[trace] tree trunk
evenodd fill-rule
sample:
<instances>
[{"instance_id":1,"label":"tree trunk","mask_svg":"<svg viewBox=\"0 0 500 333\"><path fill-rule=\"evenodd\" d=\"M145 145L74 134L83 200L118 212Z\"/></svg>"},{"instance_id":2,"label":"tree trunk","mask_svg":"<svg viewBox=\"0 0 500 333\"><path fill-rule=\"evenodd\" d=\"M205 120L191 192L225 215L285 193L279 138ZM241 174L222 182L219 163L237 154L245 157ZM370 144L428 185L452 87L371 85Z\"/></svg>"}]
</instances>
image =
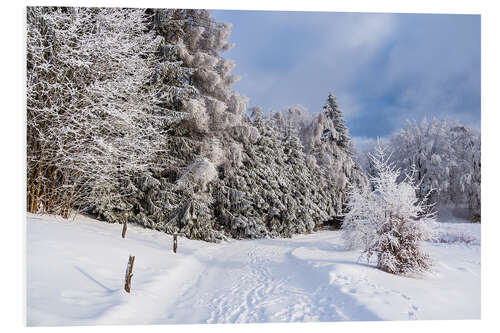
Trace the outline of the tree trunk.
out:
<instances>
[{"instance_id":1,"label":"tree trunk","mask_svg":"<svg viewBox=\"0 0 500 333\"><path fill-rule=\"evenodd\" d=\"M133 275L132 273L135 256L129 256L129 259L126 272L125 280L125 284L124 288L127 293L130 293L131 279Z\"/></svg>"}]
</instances>

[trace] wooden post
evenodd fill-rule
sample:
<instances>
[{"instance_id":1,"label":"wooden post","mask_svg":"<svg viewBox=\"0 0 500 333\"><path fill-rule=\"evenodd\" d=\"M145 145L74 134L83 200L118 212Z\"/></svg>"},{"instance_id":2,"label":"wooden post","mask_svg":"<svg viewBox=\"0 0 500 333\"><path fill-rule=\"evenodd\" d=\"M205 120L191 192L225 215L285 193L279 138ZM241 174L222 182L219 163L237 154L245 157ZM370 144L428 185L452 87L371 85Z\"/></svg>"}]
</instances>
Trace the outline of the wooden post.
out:
<instances>
[{"instance_id":1,"label":"wooden post","mask_svg":"<svg viewBox=\"0 0 500 333\"><path fill-rule=\"evenodd\" d=\"M125 238L125 236L127 229L127 224L128 218L126 215L125 218L123 225L122 234L122 238Z\"/></svg>"},{"instance_id":2,"label":"wooden post","mask_svg":"<svg viewBox=\"0 0 500 333\"><path fill-rule=\"evenodd\" d=\"M177 247L177 234L176 232L173 236L173 252L176 253Z\"/></svg>"},{"instance_id":3,"label":"wooden post","mask_svg":"<svg viewBox=\"0 0 500 333\"><path fill-rule=\"evenodd\" d=\"M126 272L125 280L125 284L124 288L127 293L130 293L130 289L131 279L133 275L132 273L135 256L129 256L129 259Z\"/></svg>"}]
</instances>

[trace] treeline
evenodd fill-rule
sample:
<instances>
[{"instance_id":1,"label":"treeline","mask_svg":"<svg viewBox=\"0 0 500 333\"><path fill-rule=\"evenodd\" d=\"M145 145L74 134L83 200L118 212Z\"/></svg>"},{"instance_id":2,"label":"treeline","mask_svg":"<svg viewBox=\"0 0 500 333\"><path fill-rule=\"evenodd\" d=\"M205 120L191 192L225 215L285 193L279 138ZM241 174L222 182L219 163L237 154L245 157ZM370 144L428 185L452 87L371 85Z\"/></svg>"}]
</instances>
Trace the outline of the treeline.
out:
<instances>
[{"instance_id":1,"label":"treeline","mask_svg":"<svg viewBox=\"0 0 500 333\"><path fill-rule=\"evenodd\" d=\"M191 238L215 241L226 238L256 238L310 232L325 222L345 213L349 184L362 186L369 183L365 174L374 175L374 168L368 163L364 163L364 173L354 158L355 151L334 94L327 96L323 109L311 116L302 106L264 113L260 107L249 107L247 98L232 90L231 86L238 78L230 74L234 64L220 54L233 46L227 41L231 25L214 21L207 10L27 7L27 208L28 212L56 214L67 217L73 212L83 212L112 223L132 222L169 233L180 232ZM393 152L392 159L405 174L415 166L423 194L433 188L432 201L440 205L466 206L473 218L480 219L480 135L470 129L455 123L434 120L430 123L410 123L387 142Z\"/></svg>"},{"instance_id":2,"label":"treeline","mask_svg":"<svg viewBox=\"0 0 500 333\"><path fill-rule=\"evenodd\" d=\"M393 134L388 140L382 141L384 148L391 153L389 161L401 170L400 181L414 169L416 180L420 185L417 196L421 200L430 192L429 203L434 205L436 210L442 207L460 208L466 211L467 217L474 221L480 221L481 217L481 141L479 132L456 121L450 121L435 119L429 121L425 119L419 123L415 121L407 121L406 126ZM376 175L376 170L367 154L373 154L376 146L361 153L360 159L366 173L372 176Z\"/></svg>"},{"instance_id":3,"label":"treeline","mask_svg":"<svg viewBox=\"0 0 500 333\"><path fill-rule=\"evenodd\" d=\"M71 211L87 212L107 221L120 223L126 220L169 233L180 232L191 238L213 241L227 237L248 238L283 236L310 231L329 218L343 213L348 183L359 184L366 182L366 178L352 158L352 144L334 96L330 94L322 111L312 118L302 107L294 107L265 115L259 107L248 108L247 99L230 88L237 79L229 73L235 64L219 54L232 46L227 41L231 25L213 21L207 10L143 10L139 9L28 7L27 14L27 206L28 212L57 214L68 217Z\"/></svg>"}]
</instances>

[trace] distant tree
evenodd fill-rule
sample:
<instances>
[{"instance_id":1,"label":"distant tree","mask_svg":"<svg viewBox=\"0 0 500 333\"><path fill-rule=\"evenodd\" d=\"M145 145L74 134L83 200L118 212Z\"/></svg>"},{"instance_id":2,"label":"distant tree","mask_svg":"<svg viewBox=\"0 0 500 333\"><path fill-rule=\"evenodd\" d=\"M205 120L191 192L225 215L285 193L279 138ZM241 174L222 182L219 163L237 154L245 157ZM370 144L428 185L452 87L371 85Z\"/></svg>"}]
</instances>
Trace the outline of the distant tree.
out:
<instances>
[{"instance_id":1,"label":"distant tree","mask_svg":"<svg viewBox=\"0 0 500 333\"><path fill-rule=\"evenodd\" d=\"M324 146L320 150L329 152L335 155L336 151L341 149L352 156L352 143L343 117L343 113L338 107L337 101L333 93L330 93L321 112L315 117L303 123L301 134L307 151L312 152L319 145Z\"/></svg>"},{"instance_id":2,"label":"distant tree","mask_svg":"<svg viewBox=\"0 0 500 333\"><path fill-rule=\"evenodd\" d=\"M480 158L481 154L480 135L473 130L464 126L457 122L434 119L429 122L425 119L420 123L413 121L408 121L405 127L394 134L389 141L390 148L393 152L392 161L405 172L410 172L414 165L416 172L416 179L422 184L417 195L421 199L431 190L430 202L440 206L448 205L457 206L465 205L468 209L472 219L480 219L480 203L481 165Z\"/></svg>"},{"instance_id":3,"label":"distant tree","mask_svg":"<svg viewBox=\"0 0 500 333\"><path fill-rule=\"evenodd\" d=\"M327 137L331 140L335 140L342 147L351 150L351 140L349 136L348 137L348 132L343 115L343 112L338 108L338 104L336 98L333 93L330 93L327 99L323 108L322 112L328 121L325 120L325 125L323 131L322 136Z\"/></svg>"},{"instance_id":4,"label":"distant tree","mask_svg":"<svg viewBox=\"0 0 500 333\"><path fill-rule=\"evenodd\" d=\"M455 162L450 170L451 187L456 194L452 198L457 202L466 203L471 219L479 222L481 218L481 145L480 134L470 128L459 125L451 128L449 132L451 139L451 146L454 147Z\"/></svg>"},{"instance_id":5,"label":"distant tree","mask_svg":"<svg viewBox=\"0 0 500 333\"><path fill-rule=\"evenodd\" d=\"M326 178L330 184L332 193L335 198L336 204L335 214L343 214L348 184L350 182L357 186L367 181L358 164L354 161L352 144L346 126L345 128L342 112L338 107L336 99L332 93L330 93L322 110L319 114L309 118L304 118L300 126L299 134L311 165L316 164L324 170Z\"/></svg>"},{"instance_id":6,"label":"distant tree","mask_svg":"<svg viewBox=\"0 0 500 333\"><path fill-rule=\"evenodd\" d=\"M399 182L400 172L394 165L389 162L389 157L384 149L378 144L376 155L372 155L372 160L377 175L370 177L370 182L374 189L367 185L360 188L351 187L347 204L348 210L342 227L348 247L361 247L363 256L368 260L375 255L377 259L377 267L389 273L400 274L428 270L431 265L430 257L422 251L420 243L425 240L432 238L433 234L431 226L434 221L434 214L430 210L425 201L418 198L416 193L419 189L419 185L415 178L415 172L406 175L404 179Z\"/></svg>"},{"instance_id":7,"label":"distant tree","mask_svg":"<svg viewBox=\"0 0 500 333\"><path fill-rule=\"evenodd\" d=\"M154 72L153 84L157 89L156 103L171 114L175 114L177 121L166 123L162 131L166 135L161 138L161 150L156 156L154 165L137 177L133 177L125 185L135 189L135 193L121 202L105 207L101 214L109 221L119 221L126 206L131 220L148 227L169 232L181 231L190 237L215 241L221 234L214 229L210 214L210 206L213 201L212 193L214 184L222 177L231 177L241 165L241 145L254 137L256 129L248 123L243 123L248 99L231 90L231 85L238 79L229 73L234 65L232 61L222 57L220 53L227 50L232 46L227 40L231 25L215 22L207 10L171 9L151 9L146 12L152 15L148 25L162 41L157 53L159 63Z\"/></svg>"}]
</instances>

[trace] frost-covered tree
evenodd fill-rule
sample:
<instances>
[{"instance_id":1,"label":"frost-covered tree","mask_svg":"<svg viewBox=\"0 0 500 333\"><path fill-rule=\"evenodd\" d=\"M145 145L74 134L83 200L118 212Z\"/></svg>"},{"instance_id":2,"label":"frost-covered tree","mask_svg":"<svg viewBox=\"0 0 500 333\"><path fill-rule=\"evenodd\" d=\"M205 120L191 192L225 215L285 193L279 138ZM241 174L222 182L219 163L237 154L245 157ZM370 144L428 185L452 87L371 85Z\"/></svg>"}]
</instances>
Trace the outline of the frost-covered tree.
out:
<instances>
[{"instance_id":1,"label":"frost-covered tree","mask_svg":"<svg viewBox=\"0 0 500 333\"><path fill-rule=\"evenodd\" d=\"M189 104L198 115L196 119L213 132L225 129L239 123L247 107L247 99L231 89L231 85L239 78L230 74L235 64L230 60L222 57L220 53L229 50L233 45L227 41L232 25L214 21L207 10L174 10L175 17L183 23L182 28L183 33L179 35L177 42L178 54L185 66L192 69L193 73L191 80L193 85L198 89L199 93L195 98L196 103Z\"/></svg>"},{"instance_id":2,"label":"frost-covered tree","mask_svg":"<svg viewBox=\"0 0 500 333\"><path fill-rule=\"evenodd\" d=\"M125 220L168 233L181 232L190 238L217 241L226 237L245 238L277 237L312 231L330 218L343 213L347 183L361 183L364 178L343 141L349 141L340 112L332 102L317 118L310 117L303 107L297 105L266 116L259 107L251 108L252 119L246 115L247 99L230 88L236 79L230 72L234 64L220 55L231 46L227 41L230 25L213 21L208 11L176 9L152 10L47 8L34 15L29 27L28 75L29 79L29 127L29 175L29 194L41 192L43 197L55 185L56 194L78 193L67 206L86 208L108 222L121 222ZM48 113L41 112L40 97L55 107ZM64 97L56 99L52 93L44 95L52 87L62 87L56 91ZM51 172L56 172L55 182L51 182ZM68 175L61 176L62 170L68 170Z\"/></svg>"},{"instance_id":3,"label":"frost-covered tree","mask_svg":"<svg viewBox=\"0 0 500 333\"><path fill-rule=\"evenodd\" d=\"M156 155L155 165L138 177L130 180L135 189L135 194L126 199L122 205L108 206L104 212L108 221L120 221L123 212L120 206L127 206L129 219L145 226L171 232L180 231L193 238L200 238L213 241L222 236L215 230L209 208L213 200L213 183L222 175L231 175L240 164L241 146L246 136L256 132L241 123L246 107L246 98L240 96L229 87L237 79L230 74L233 63L219 54L232 46L226 40L230 30L230 25L213 21L207 10L159 9L146 11L151 14L150 27L161 40L161 45L157 51L159 64L155 69L153 83L158 86L157 104L176 115L178 121L167 123L163 129L166 135L161 141L163 151Z\"/></svg>"},{"instance_id":4,"label":"frost-covered tree","mask_svg":"<svg viewBox=\"0 0 500 333\"><path fill-rule=\"evenodd\" d=\"M27 14L27 187L28 212L49 212L67 216L70 209L76 206L86 208L96 205L104 205L125 194L113 191L120 183L131 175L146 169L157 146L159 132L155 124L164 122L167 116L153 108L156 92L149 83L155 63L154 51L159 43L157 37L147 31L144 9L28 7Z\"/></svg>"},{"instance_id":5,"label":"frost-covered tree","mask_svg":"<svg viewBox=\"0 0 500 333\"><path fill-rule=\"evenodd\" d=\"M472 219L480 219L481 149L479 133L456 122L434 119L429 122L425 119L421 122L407 121L406 126L392 135L388 143L393 152L392 161L405 172L410 172L414 165L416 172L416 179L422 184L417 195L421 199L432 189L434 190L430 197L430 201L438 206L453 206L457 207L466 206Z\"/></svg>"},{"instance_id":6,"label":"frost-covered tree","mask_svg":"<svg viewBox=\"0 0 500 333\"><path fill-rule=\"evenodd\" d=\"M323 130L322 136L327 137L331 140L335 140L342 147L346 149L351 149L351 140L348 135L348 131L345 125L345 121L343 117L343 112L338 108L338 104L336 98L333 93L330 93L327 99L323 108L322 113L326 119L324 120L325 124Z\"/></svg>"},{"instance_id":7,"label":"frost-covered tree","mask_svg":"<svg viewBox=\"0 0 500 333\"><path fill-rule=\"evenodd\" d=\"M162 134L157 143L160 149L153 157L153 161L146 170L121 182L120 186L113 189L114 193L127 192L128 196L121 196L119 200L96 208L94 212L109 222L122 222L126 215L130 221L139 223L147 227L165 229L165 212L169 213L176 207L177 197L171 194L173 182L179 178L182 169L188 169L190 164L195 160L196 140L192 140L188 133L198 133L200 129L199 122L192 122L198 113L187 110L196 110L194 97L199 91L192 85L193 68L187 67L180 57L180 49L179 42L183 31L184 19L178 15L177 10L156 10L146 9L146 26L145 33L153 34L160 42L156 45L152 45L149 51L155 54L155 62L151 68L152 73L149 85L155 90L155 96L149 101L159 115L170 115L168 120L161 123L151 123L155 130Z\"/></svg>"},{"instance_id":8,"label":"frost-covered tree","mask_svg":"<svg viewBox=\"0 0 500 333\"><path fill-rule=\"evenodd\" d=\"M481 145L480 134L473 130L464 126L459 125L451 128L449 134L451 137L451 146L454 147L454 162L450 170L451 187L454 193L453 198L454 202L463 203L468 207L471 220L480 221L481 215Z\"/></svg>"},{"instance_id":9,"label":"frost-covered tree","mask_svg":"<svg viewBox=\"0 0 500 333\"><path fill-rule=\"evenodd\" d=\"M330 93L321 112L309 119L305 118L302 122L300 128L300 134L303 144L311 162L316 164L324 170L331 187L331 193L336 198L337 204L336 212L339 216L343 211L348 182L351 182L357 186L367 182L359 166L353 159L351 140L348 135L347 128L345 127L342 112L338 107L336 99L332 93Z\"/></svg>"},{"instance_id":10,"label":"frost-covered tree","mask_svg":"<svg viewBox=\"0 0 500 333\"><path fill-rule=\"evenodd\" d=\"M342 226L348 248L361 247L362 255L368 260L374 255L377 260L377 267L387 272L397 274L403 274L428 270L431 265L431 258L421 250L421 242L433 238L432 225L434 221L434 214L426 203L426 197L422 201L416 196L420 186L415 177L416 171L405 175L404 179L398 182L401 172L389 161L390 157L379 144L375 155L371 156L377 175L370 177L370 182L374 189L367 185L360 188L351 187L347 204L348 210Z\"/></svg>"},{"instance_id":11,"label":"frost-covered tree","mask_svg":"<svg viewBox=\"0 0 500 333\"><path fill-rule=\"evenodd\" d=\"M339 150L345 151L345 152L352 155L352 143L347 130L343 116L343 112L338 107L337 101L333 93L330 93L321 112L318 115L302 124L302 137L308 153L315 153L321 155L337 155Z\"/></svg>"}]
</instances>

